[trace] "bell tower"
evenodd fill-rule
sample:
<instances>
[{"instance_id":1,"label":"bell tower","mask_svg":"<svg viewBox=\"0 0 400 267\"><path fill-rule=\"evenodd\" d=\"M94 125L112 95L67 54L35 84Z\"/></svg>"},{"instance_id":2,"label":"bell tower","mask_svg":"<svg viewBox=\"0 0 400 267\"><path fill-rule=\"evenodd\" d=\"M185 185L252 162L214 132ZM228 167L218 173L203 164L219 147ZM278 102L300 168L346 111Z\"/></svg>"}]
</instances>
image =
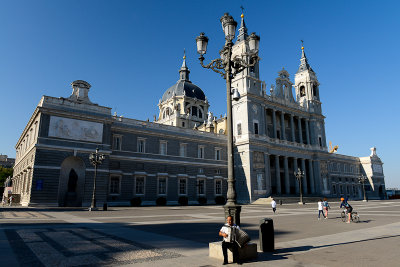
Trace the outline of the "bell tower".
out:
<instances>
[{"instance_id":1,"label":"bell tower","mask_svg":"<svg viewBox=\"0 0 400 267\"><path fill-rule=\"evenodd\" d=\"M236 88L241 95L249 93L258 95L262 95L262 88L263 84L259 77L259 64L258 62L252 67L246 68L238 74L232 79L232 88ZM238 31L239 33L236 41L232 48L232 59L236 58L240 58L246 61L250 60L249 54L251 53L249 45L249 38L256 34L254 32L249 36L247 32L247 29L244 18L244 14L241 14L241 23L240 27Z\"/></svg>"},{"instance_id":2,"label":"bell tower","mask_svg":"<svg viewBox=\"0 0 400 267\"><path fill-rule=\"evenodd\" d=\"M312 145L319 147L322 149L327 149L324 117L322 113L319 90L319 83L316 74L309 64L305 53L303 43L301 48L302 52L299 69L295 75L295 83L296 99L300 106L304 108L309 112L310 126L310 140Z\"/></svg>"},{"instance_id":3,"label":"bell tower","mask_svg":"<svg viewBox=\"0 0 400 267\"><path fill-rule=\"evenodd\" d=\"M316 74L309 64L304 49L303 44L301 48L302 54L300 61L301 62L298 70L295 76L295 84L296 98L300 105L306 108L310 112L320 114L322 114L320 98L319 91L319 83Z\"/></svg>"}]
</instances>

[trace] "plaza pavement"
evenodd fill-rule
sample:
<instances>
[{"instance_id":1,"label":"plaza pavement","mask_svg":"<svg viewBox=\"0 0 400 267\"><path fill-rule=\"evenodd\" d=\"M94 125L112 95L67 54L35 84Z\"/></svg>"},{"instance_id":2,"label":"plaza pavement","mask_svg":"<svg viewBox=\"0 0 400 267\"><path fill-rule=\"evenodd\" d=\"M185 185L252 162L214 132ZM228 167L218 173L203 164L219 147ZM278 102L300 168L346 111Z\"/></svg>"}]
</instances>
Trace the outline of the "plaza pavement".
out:
<instances>
[{"instance_id":1,"label":"plaza pavement","mask_svg":"<svg viewBox=\"0 0 400 267\"><path fill-rule=\"evenodd\" d=\"M97 211L91 212L81 209L6 207L0 209L0 254L1 266L165 266L221 266L221 261L208 257L208 242L219 241L218 232L224 221L222 206L168 206L166 207L112 207L107 211ZM252 236L252 242L258 243L259 220L263 218L273 218L275 230L275 251L266 253L259 252L258 258L251 262L245 262L242 266L343 266L400 266L396 256L400 250L400 201L386 200L387 201L351 202L354 209L360 214L361 222L348 224L341 222L339 203L330 203L332 208L327 219L317 220L317 203L311 203L301 206L294 204L278 206L275 216L269 206L255 205L242 206L241 227Z\"/></svg>"}]
</instances>

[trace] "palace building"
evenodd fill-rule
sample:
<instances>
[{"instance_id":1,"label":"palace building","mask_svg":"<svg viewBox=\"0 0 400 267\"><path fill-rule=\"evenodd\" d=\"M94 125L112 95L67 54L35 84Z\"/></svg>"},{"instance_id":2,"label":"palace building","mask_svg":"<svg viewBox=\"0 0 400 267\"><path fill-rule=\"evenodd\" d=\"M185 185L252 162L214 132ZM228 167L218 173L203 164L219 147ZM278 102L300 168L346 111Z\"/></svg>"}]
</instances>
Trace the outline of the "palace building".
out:
<instances>
[{"instance_id":1,"label":"palace building","mask_svg":"<svg viewBox=\"0 0 400 267\"><path fill-rule=\"evenodd\" d=\"M68 98L43 96L16 144L16 157L12 182L13 194L19 194L21 205L89 206L92 198L95 169L89 160L89 155L98 149L106 158L97 168L96 183L96 196L99 206L106 202L110 205L128 205L131 199L140 197L142 204L154 204L159 197L165 198L168 204L177 204L180 197L186 197L190 204L197 204L200 198L214 204L217 196L226 196L227 182L226 117L215 118L209 110L210 106L203 90L190 81L185 56L179 72L179 80L165 91L158 104L160 114L152 122L133 119L111 114L111 108L91 102L89 96L90 84L80 80L72 82L72 94ZM245 70L233 78L232 85L242 95L238 101L233 101L233 126L235 145L235 171L237 198L239 203L250 203L258 199L273 196L293 197L299 195L299 184L294 174L299 169L303 171L302 187L304 196L348 197L352 199L363 199L363 191L358 179L362 174L368 178L365 186L369 200L383 198L385 194L385 185L382 162L376 153L376 149L372 147L370 156L358 158L328 151L325 132L325 118L319 93L320 85L302 47L299 67L292 83L286 70L279 71L276 83L268 92L261 78L258 64ZM247 29L242 16L239 34L233 48L233 57L249 51Z\"/></svg>"}]
</instances>

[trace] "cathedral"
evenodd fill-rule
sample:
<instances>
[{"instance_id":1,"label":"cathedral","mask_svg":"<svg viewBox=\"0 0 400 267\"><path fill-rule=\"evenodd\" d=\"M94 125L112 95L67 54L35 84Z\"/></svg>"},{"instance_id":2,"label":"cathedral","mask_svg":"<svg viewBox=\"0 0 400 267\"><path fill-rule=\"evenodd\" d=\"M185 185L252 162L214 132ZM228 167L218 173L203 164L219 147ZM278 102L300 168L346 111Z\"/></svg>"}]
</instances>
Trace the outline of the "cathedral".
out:
<instances>
[{"instance_id":1,"label":"cathedral","mask_svg":"<svg viewBox=\"0 0 400 267\"><path fill-rule=\"evenodd\" d=\"M226 117L213 117L205 92L189 79L190 72L185 57L180 68L178 81L164 92L158 104L159 114L152 122L123 117L111 113L111 108L91 102L89 95L91 86L88 82L80 80L72 82L72 94L68 97L43 96L22 133L16 145L16 157L12 182L12 193L17 194L21 205L74 206L90 206L94 185L98 204L128 205L135 199L140 201L142 205L153 205L163 198L170 205L186 202L190 204L206 203L213 204L227 194L227 154ZM279 70L274 86L267 90L265 82L261 79L259 65L245 69L232 80L232 85L240 94L240 99L233 102L232 112L233 116L234 154L237 201L241 203L251 203L261 198L274 197L297 197L301 186L303 195L313 197L348 197L352 199L363 199L363 189L359 181L360 176L366 176L365 188L369 199L380 199L385 197L385 185L382 162L376 153L376 148L371 148L371 154L363 158L338 154L334 149L328 149L325 131L325 118L319 93L320 87L317 76L306 56L305 49L301 47L300 64L292 82L286 69ZM242 16L239 34L233 48L233 56L249 52L247 27ZM95 168L88 157L97 149L105 159ZM295 173L299 169L303 174L301 181L296 180Z\"/></svg>"}]
</instances>

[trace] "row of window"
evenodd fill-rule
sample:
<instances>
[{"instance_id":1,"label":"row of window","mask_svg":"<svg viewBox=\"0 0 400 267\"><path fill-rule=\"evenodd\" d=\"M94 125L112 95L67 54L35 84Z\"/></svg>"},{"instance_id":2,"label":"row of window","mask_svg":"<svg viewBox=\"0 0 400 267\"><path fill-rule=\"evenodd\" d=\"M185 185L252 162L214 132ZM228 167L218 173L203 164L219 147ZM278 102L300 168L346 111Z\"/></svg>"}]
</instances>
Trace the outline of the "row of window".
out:
<instances>
[{"instance_id":1,"label":"row of window","mask_svg":"<svg viewBox=\"0 0 400 267\"><path fill-rule=\"evenodd\" d=\"M346 163L342 163L330 162L328 165L328 170L331 171L349 173L359 173L359 168L355 165L351 165Z\"/></svg>"},{"instance_id":2,"label":"row of window","mask_svg":"<svg viewBox=\"0 0 400 267\"><path fill-rule=\"evenodd\" d=\"M32 127L29 130L23 140L20 144L16 150L16 159L18 162L18 160L30 146L30 145L36 141L36 137L38 136L38 121L34 122Z\"/></svg>"},{"instance_id":3,"label":"row of window","mask_svg":"<svg viewBox=\"0 0 400 267\"><path fill-rule=\"evenodd\" d=\"M134 189L135 195L144 196L146 191L146 176L136 176L134 183ZM114 175L110 177L109 190L110 195L119 195L121 192L121 176ZM167 195L168 185L168 177L158 177L157 182L157 195ZM187 178L178 178L178 195L187 195L188 189L188 182ZM201 196L205 195L206 191L206 178L199 178L196 185L197 189L197 195ZM222 195L222 179L214 179L214 195Z\"/></svg>"},{"instance_id":4,"label":"row of window","mask_svg":"<svg viewBox=\"0 0 400 267\"><path fill-rule=\"evenodd\" d=\"M340 184L340 185L333 184L332 187L332 194L335 195L348 195L357 196L360 192L361 189L360 186L356 186L344 185ZM338 185L338 189L337 187ZM352 191L351 189L352 187Z\"/></svg>"},{"instance_id":5,"label":"row of window","mask_svg":"<svg viewBox=\"0 0 400 267\"><path fill-rule=\"evenodd\" d=\"M203 118L204 106L200 105L199 107L195 106L190 106L190 105L187 101L186 104L186 114L191 114L191 115L199 118ZM169 106L162 111L162 118L164 119L169 116L172 115L172 110ZM180 110L180 104L178 104L176 108L179 112Z\"/></svg>"},{"instance_id":6,"label":"row of window","mask_svg":"<svg viewBox=\"0 0 400 267\"><path fill-rule=\"evenodd\" d=\"M259 135L259 125L258 121L254 121L253 124L253 131L255 135ZM237 126L237 135L240 136L242 135L242 130L241 123L238 123ZM321 147L323 146L322 142L322 138L323 137L319 136L318 137L319 146ZM277 129L277 138L280 139L281 139L280 135L280 130ZM291 142L295 142L295 140L291 140L292 138L292 136L288 136L290 137L286 137L287 139L293 141ZM304 135L303 140L304 138L303 143L306 143L307 140L304 139L306 139Z\"/></svg>"},{"instance_id":7,"label":"row of window","mask_svg":"<svg viewBox=\"0 0 400 267\"><path fill-rule=\"evenodd\" d=\"M121 150L122 146L122 136L120 135L114 135L113 138L113 150ZM141 153L146 153L146 138L138 138L137 141L137 151ZM159 154L162 155L168 155L168 141L162 140L160 140L159 145ZM180 143L179 154L179 156L183 157L187 157L187 143ZM198 149L197 157L203 159L205 158L205 147L204 145L200 145L199 144ZM222 148L215 147L214 152L214 159L217 160L222 160L222 153L221 155Z\"/></svg>"}]
</instances>

